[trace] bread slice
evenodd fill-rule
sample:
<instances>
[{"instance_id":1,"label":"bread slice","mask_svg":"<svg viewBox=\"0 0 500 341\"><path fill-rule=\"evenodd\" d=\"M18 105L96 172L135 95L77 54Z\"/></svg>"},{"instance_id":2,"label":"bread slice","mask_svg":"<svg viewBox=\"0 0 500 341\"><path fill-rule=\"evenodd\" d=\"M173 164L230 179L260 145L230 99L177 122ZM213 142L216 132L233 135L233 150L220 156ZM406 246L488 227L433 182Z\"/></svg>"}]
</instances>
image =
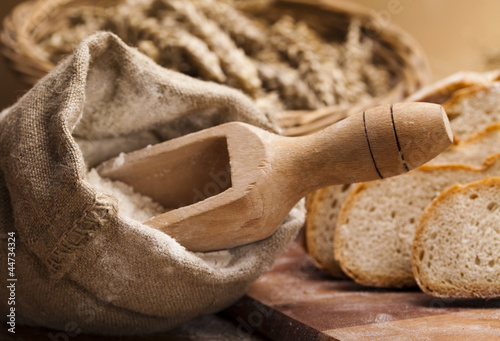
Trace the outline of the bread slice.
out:
<instances>
[{"instance_id":1,"label":"bread slice","mask_svg":"<svg viewBox=\"0 0 500 341\"><path fill-rule=\"evenodd\" d=\"M500 151L500 122L496 122L482 130L455 144L450 147L429 162L429 164L446 164L461 163L480 166L485 159L494 154Z\"/></svg>"},{"instance_id":2,"label":"bread slice","mask_svg":"<svg viewBox=\"0 0 500 341\"><path fill-rule=\"evenodd\" d=\"M306 228L305 231L305 243L306 249L313 259L317 267L328 272L335 278L347 278L341 269L339 264L335 261L333 251L333 242L335 227L337 222L337 218L343 203L350 193L354 185L341 185L339 186L332 186L321 189L308 197Z\"/></svg>"},{"instance_id":3,"label":"bread slice","mask_svg":"<svg viewBox=\"0 0 500 341\"><path fill-rule=\"evenodd\" d=\"M441 191L457 183L463 184L484 178L489 175L500 175L500 153L486 160L482 167L466 165L425 165L411 172L400 176L358 185L346 201L340 213L335 231L334 242L334 254L343 271L357 282L365 285L387 287L402 287L415 286L411 265L411 247L417 225L424 210Z\"/></svg>"},{"instance_id":4,"label":"bread slice","mask_svg":"<svg viewBox=\"0 0 500 341\"><path fill-rule=\"evenodd\" d=\"M469 87L476 86L480 84L485 85L490 84L496 81L500 81L500 69L487 72L473 72L467 71L459 72L427 86L416 92L406 99L410 102L428 102L442 104L452 98L457 92Z\"/></svg>"},{"instance_id":5,"label":"bread slice","mask_svg":"<svg viewBox=\"0 0 500 341\"><path fill-rule=\"evenodd\" d=\"M457 91L451 99L443 105L450 119L450 125L455 135L462 139L466 139L477 131L482 130L494 123L500 121L500 82L495 82L488 85L482 85L482 84Z\"/></svg>"},{"instance_id":6,"label":"bread slice","mask_svg":"<svg viewBox=\"0 0 500 341\"><path fill-rule=\"evenodd\" d=\"M500 178L488 178L462 186L458 185L453 186L440 194L426 210L421 219L415 235L412 251L412 261L413 273L418 284L423 291L436 297L473 298L500 298Z\"/></svg>"}]
</instances>

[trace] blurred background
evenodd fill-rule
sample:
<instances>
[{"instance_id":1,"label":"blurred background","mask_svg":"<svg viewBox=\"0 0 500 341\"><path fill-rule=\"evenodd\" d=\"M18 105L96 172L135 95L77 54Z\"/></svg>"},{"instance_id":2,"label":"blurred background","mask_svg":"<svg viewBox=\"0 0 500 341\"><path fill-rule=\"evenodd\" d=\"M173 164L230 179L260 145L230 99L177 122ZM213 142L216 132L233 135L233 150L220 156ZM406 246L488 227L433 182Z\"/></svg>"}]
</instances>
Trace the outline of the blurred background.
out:
<instances>
[{"instance_id":1,"label":"blurred background","mask_svg":"<svg viewBox=\"0 0 500 341\"><path fill-rule=\"evenodd\" d=\"M1 110L15 102L17 98L21 96L29 87L19 81L13 73L7 66L4 59L0 57L0 110ZM22 1L16 0L0 0L0 17L3 23L4 17L10 12L13 7Z\"/></svg>"},{"instance_id":2,"label":"blurred background","mask_svg":"<svg viewBox=\"0 0 500 341\"><path fill-rule=\"evenodd\" d=\"M441 0L350 0L372 9L377 13L381 21L393 23L401 27L416 39L428 57L431 68L433 80L438 80L460 70L482 71L495 68L500 68L500 23L497 16L500 11L500 2L493 0L469 1ZM0 63L0 108L2 109L10 105L29 88L19 81L7 67L1 58ZM19 0L0 0L0 18L4 18L14 6L20 2Z\"/></svg>"}]
</instances>

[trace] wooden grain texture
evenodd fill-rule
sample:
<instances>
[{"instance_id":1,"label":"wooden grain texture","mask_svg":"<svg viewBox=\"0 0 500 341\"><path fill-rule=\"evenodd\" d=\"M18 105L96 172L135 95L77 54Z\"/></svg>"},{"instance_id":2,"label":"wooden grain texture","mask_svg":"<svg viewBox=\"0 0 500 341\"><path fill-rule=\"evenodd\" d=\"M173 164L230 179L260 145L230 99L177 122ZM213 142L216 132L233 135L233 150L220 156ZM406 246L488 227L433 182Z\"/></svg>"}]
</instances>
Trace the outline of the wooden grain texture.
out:
<instances>
[{"instance_id":1,"label":"wooden grain texture","mask_svg":"<svg viewBox=\"0 0 500 341\"><path fill-rule=\"evenodd\" d=\"M133 152L105 162L97 169L101 176L124 182L168 208L174 209L151 219L145 223L170 235L191 251L207 251L224 249L246 244L269 237L280 225L297 202L309 193L325 186L373 180L400 174L428 161L449 146L453 139L446 114L440 105L427 103L401 103L377 107L352 116L315 134L295 138L279 136L241 122L231 122Z\"/></svg>"},{"instance_id":2,"label":"wooden grain texture","mask_svg":"<svg viewBox=\"0 0 500 341\"><path fill-rule=\"evenodd\" d=\"M271 271L261 276L250 288L247 295L237 304L229 308L227 312L240 322L240 326L250 326L251 330L258 331L275 340L467 340L491 340L500 339L500 300L476 300L440 299L429 296L417 290L393 290L364 287L348 280L336 280L315 268L310 257L306 254L301 244L296 241L276 263Z\"/></svg>"},{"instance_id":3,"label":"wooden grain texture","mask_svg":"<svg viewBox=\"0 0 500 341\"><path fill-rule=\"evenodd\" d=\"M368 325L344 328L324 331L324 334L331 336L335 339L340 340L358 340L363 339L377 341L438 340L447 340L451 341L462 340L496 340L500 339L500 310L494 310L477 309L471 312L460 312L387 322L382 322Z\"/></svg>"}]
</instances>

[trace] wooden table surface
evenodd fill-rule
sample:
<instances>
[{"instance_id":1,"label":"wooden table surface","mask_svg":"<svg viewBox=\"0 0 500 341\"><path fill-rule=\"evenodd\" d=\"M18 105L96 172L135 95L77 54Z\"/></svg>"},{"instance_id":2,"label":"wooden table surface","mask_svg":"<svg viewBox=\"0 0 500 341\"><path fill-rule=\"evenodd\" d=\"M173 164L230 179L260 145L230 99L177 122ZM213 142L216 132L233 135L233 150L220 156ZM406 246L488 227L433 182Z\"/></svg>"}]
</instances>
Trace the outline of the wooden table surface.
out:
<instances>
[{"instance_id":1,"label":"wooden table surface","mask_svg":"<svg viewBox=\"0 0 500 341\"><path fill-rule=\"evenodd\" d=\"M299 243L294 243L285 255L280 258L271 271L263 275L251 286L247 296L229 309L228 313L235 318L244 329L251 331L258 331L275 340L450 340L500 340L500 300L484 300L474 299L462 300L433 298L416 289L402 290L371 288L365 287L348 280L336 280L316 268Z\"/></svg>"},{"instance_id":2,"label":"wooden table surface","mask_svg":"<svg viewBox=\"0 0 500 341\"><path fill-rule=\"evenodd\" d=\"M221 314L203 316L187 323L172 331L139 337L110 337L87 335L79 335L70 339L77 341L162 341L166 340L181 341L262 341L270 339L279 341L368 340L400 341L411 340L449 340L453 341L470 340L500 340L500 300L460 300L432 298L416 289L401 290L368 288L347 280L336 280L316 268L300 244L295 242L268 273L261 276L251 287L247 295ZM8 334L3 327L0 333L0 340L19 340L32 341L57 339L58 331L41 328L18 326L16 335Z\"/></svg>"}]
</instances>

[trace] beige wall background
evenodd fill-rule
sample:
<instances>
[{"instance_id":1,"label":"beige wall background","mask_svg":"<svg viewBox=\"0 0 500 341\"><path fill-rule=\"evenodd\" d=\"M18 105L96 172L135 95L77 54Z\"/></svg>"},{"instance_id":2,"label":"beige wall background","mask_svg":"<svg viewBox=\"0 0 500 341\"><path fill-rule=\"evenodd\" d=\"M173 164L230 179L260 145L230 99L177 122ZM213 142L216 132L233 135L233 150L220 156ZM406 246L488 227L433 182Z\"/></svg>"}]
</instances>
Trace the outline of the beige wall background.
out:
<instances>
[{"instance_id":1,"label":"beige wall background","mask_svg":"<svg viewBox=\"0 0 500 341\"><path fill-rule=\"evenodd\" d=\"M350 0L372 9L377 14L380 20L390 22L401 27L418 41L428 57L434 81L461 70L482 71L494 68L500 68L500 1L495 0L356 0Z\"/></svg>"},{"instance_id":2,"label":"beige wall background","mask_svg":"<svg viewBox=\"0 0 500 341\"><path fill-rule=\"evenodd\" d=\"M461 70L483 71L497 67L500 68L500 21L498 17L500 10L500 1L496 0L387 0L350 0L372 9L379 16L380 20L398 25L412 35L422 47L428 57L431 68L433 79L437 80ZM27 90L27 86L21 83L9 69L2 58L0 62L0 109L12 104ZM2 20L20 0L0 0L0 16Z\"/></svg>"}]
</instances>

